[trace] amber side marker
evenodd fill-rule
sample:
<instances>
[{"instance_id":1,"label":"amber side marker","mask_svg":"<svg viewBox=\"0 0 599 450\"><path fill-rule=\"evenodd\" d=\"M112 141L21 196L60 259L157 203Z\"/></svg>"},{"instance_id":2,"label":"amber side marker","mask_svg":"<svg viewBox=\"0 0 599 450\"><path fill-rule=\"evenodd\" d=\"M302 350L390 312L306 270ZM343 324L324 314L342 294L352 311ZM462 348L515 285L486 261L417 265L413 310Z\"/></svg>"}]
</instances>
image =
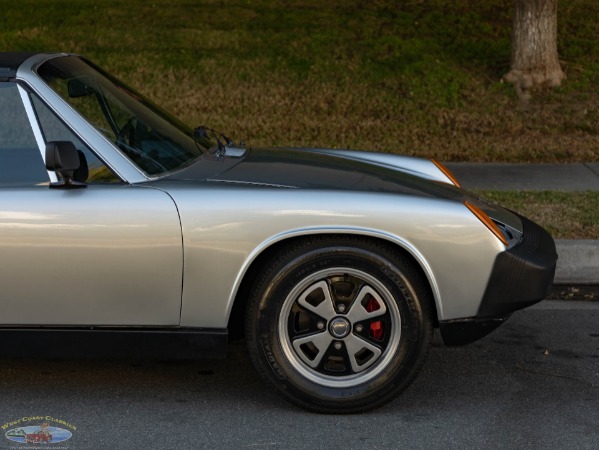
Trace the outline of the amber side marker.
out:
<instances>
[{"instance_id":1,"label":"amber side marker","mask_svg":"<svg viewBox=\"0 0 599 450\"><path fill-rule=\"evenodd\" d=\"M488 215L479 208L473 205L467 201L464 201L464 205L495 235L506 247L509 245L507 240L499 228Z\"/></svg>"},{"instance_id":2,"label":"amber side marker","mask_svg":"<svg viewBox=\"0 0 599 450\"><path fill-rule=\"evenodd\" d=\"M435 159L431 159L434 165L435 164L437 168L443 172L451 181L456 187L460 188L461 186L451 171L446 167Z\"/></svg>"}]
</instances>

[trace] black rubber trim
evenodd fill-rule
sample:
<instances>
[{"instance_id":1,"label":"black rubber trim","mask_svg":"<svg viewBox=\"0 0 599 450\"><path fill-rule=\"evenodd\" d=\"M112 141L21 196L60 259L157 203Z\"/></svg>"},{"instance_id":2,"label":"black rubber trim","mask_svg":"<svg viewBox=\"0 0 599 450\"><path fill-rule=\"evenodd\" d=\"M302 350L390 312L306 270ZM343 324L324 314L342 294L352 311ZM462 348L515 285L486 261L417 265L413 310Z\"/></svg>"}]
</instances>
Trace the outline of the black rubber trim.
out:
<instances>
[{"instance_id":1,"label":"black rubber trim","mask_svg":"<svg viewBox=\"0 0 599 450\"><path fill-rule=\"evenodd\" d=\"M555 244L551 236L542 228L524 217L520 216L523 226L523 237L521 242L512 248L500 253L497 257L481 303L475 317L440 322L439 326L444 343L449 346L457 346L469 344L489 334L504 322L513 312L531 305L545 298L552 285L557 259Z\"/></svg>"},{"instance_id":2,"label":"black rubber trim","mask_svg":"<svg viewBox=\"0 0 599 450\"><path fill-rule=\"evenodd\" d=\"M477 318L491 318L500 317L538 302L546 297L552 285L556 267L557 257L555 244L551 236L541 227L524 217L520 216L523 226L523 237L521 242L512 248L501 253L497 257L484 295L477 314Z\"/></svg>"},{"instance_id":3,"label":"black rubber trim","mask_svg":"<svg viewBox=\"0 0 599 450\"><path fill-rule=\"evenodd\" d=\"M35 55L39 54L39 52L0 52L0 67L4 68L8 68L16 71L21 64L29 58Z\"/></svg>"},{"instance_id":4,"label":"black rubber trim","mask_svg":"<svg viewBox=\"0 0 599 450\"><path fill-rule=\"evenodd\" d=\"M8 328L0 329L0 357L85 358L130 358L153 359L159 358L170 359L224 358L228 341L228 333L226 329L207 329L185 328L161 329L135 328L59 328L41 328Z\"/></svg>"},{"instance_id":5,"label":"black rubber trim","mask_svg":"<svg viewBox=\"0 0 599 450\"><path fill-rule=\"evenodd\" d=\"M0 82L11 81L15 79L18 68L23 62L32 56L39 54L36 52L0 52Z\"/></svg>"},{"instance_id":6,"label":"black rubber trim","mask_svg":"<svg viewBox=\"0 0 599 450\"><path fill-rule=\"evenodd\" d=\"M4 67L0 67L0 82L5 82L12 81L15 79L16 75L16 70Z\"/></svg>"},{"instance_id":7,"label":"black rubber trim","mask_svg":"<svg viewBox=\"0 0 599 450\"><path fill-rule=\"evenodd\" d=\"M490 333L502 324L510 315L504 317L484 319L472 318L440 322L439 327L445 345L450 346L459 346L468 344L480 339Z\"/></svg>"}]
</instances>

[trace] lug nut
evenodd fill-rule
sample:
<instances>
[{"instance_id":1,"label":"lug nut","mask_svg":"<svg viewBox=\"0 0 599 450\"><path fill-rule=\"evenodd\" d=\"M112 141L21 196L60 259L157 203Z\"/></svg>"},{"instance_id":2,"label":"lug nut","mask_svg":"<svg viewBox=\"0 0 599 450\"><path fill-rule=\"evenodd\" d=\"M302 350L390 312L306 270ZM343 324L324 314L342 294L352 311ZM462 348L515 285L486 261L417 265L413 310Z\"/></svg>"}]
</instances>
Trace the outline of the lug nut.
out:
<instances>
[{"instance_id":1,"label":"lug nut","mask_svg":"<svg viewBox=\"0 0 599 450\"><path fill-rule=\"evenodd\" d=\"M363 331L363 326L360 324L359 324L355 326L355 331L359 333Z\"/></svg>"},{"instance_id":2,"label":"lug nut","mask_svg":"<svg viewBox=\"0 0 599 450\"><path fill-rule=\"evenodd\" d=\"M339 304L338 307L338 311L341 313L345 312L346 308L347 307L343 304Z\"/></svg>"},{"instance_id":3,"label":"lug nut","mask_svg":"<svg viewBox=\"0 0 599 450\"><path fill-rule=\"evenodd\" d=\"M317 328L320 330L321 330L325 328L325 323L321 321L320 320L317 324Z\"/></svg>"},{"instance_id":4,"label":"lug nut","mask_svg":"<svg viewBox=\"0 0 599 450\"><path fill-rule=\"evenodd\" d=\"M342 346L342 343L340 342L335 342L334 344L334 348L337 350L341 350Z\"/></svg>"}]
</instances>

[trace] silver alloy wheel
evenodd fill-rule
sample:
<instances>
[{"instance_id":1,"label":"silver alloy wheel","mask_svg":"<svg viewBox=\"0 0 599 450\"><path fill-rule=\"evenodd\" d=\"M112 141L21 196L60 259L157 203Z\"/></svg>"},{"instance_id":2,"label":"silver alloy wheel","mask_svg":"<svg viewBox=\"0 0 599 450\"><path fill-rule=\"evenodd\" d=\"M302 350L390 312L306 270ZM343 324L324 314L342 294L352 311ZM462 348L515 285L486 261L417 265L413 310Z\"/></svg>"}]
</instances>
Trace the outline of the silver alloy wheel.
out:
<instances>
[{"instance_id":1,"label":"silver alloy wheel","mask_svg":"<svg viewBox=\"0 0 599 450\"><path fill-rule=\"evenodd\" d=\"M401 331L401 319L398 306L391 293L379 280L365 272L347 267L338 267L318 271L301 280L291 291L282 305L278 327L280 342L285 356L291 365L308 380L323 386L343 388L353 386L371 380L383 371L391 361L400 343Z\"/></svg>"}]
</instances>

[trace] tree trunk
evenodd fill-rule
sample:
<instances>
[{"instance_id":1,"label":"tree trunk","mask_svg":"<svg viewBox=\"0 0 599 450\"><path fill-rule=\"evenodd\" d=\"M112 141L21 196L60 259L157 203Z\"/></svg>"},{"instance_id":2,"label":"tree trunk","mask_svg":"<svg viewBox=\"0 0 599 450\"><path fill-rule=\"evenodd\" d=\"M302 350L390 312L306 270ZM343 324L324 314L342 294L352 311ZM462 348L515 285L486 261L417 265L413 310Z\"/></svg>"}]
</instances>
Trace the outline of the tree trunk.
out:
<instances>
[{"instance_id":1,"label":"tree trunk","mask_svg":"<svg viewBox=\"0 0 599 450\"><path fill-rule=\"evenodd\" d=\"M524 100L529 100L531 90L540 87L555 87L560 85L565 76L559 62L557 48L557 0L515 0L515 5L513 26L511 65L510 72L504 76L504 80L513 84L520 98Z\"/></svg>"}]
</instances>

